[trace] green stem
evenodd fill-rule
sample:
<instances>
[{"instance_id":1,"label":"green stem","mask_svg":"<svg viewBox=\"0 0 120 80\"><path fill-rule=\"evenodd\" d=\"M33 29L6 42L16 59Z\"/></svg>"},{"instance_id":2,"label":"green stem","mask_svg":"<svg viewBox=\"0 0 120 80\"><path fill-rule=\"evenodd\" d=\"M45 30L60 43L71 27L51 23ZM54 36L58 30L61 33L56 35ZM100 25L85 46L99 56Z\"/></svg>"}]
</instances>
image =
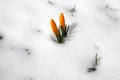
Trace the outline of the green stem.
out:
<instances>
[{"instance_id":1,"label":"green stem","mask_svg":"<svg viewBox=\"0 0 120 80\"><path fill-rule=\"evenodd\" d=\"M63 42L63 38L59 32L59 35L56 35L56 36L58 43L62 43Z\"/></svg>"},{"instance_id":2,"label":"green stem","mask_svg":"<svg viewBox=\"0 0 120 80\"><path fill-rule=\"evenodd\" d=\"M98 63L97 56L98 58L97 54L96 52L95 62L96 66Z\"/></svg>"},{"instance_id":3,"label":"green stem","mask_svg":"<svg viewBox=\"0 0 120 80\"><path fill-rule=\"evenodd\" d=\"M67 37L68 29L69 31L69 25L67 28L66 26L63 28L61 28L61 32L63 37Z\"/></svg>"}]
</instances>

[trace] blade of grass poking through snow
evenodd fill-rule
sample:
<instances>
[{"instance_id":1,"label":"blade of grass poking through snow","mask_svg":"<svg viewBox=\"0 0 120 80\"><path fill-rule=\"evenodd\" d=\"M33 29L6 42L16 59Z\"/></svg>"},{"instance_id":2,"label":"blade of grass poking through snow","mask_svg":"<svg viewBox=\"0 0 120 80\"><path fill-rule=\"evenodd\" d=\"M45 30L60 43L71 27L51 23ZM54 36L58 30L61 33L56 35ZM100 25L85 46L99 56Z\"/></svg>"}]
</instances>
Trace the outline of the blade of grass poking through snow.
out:
<instances>
[{"instance_id":1,"label":"blade of grass poking through snow","mask_svg":"<svg viewBox=\"0 0 120 80\"><path fill-rule=\"evenodd\" d=\"M52 30L56 37L59 43L62 43L63 41L63 39L56 25L56 24L52 18L50 21L50 22Z\"/></svg>"},{"instance_id":2,"label":"blade of grass poking through snow","mask_svg":"<svg viewBox=\"0 0 120 80\"><path fill-rule=\"evenodd\" d=\"M96 68L98 64L98 54L96 53L95 57L95 61L93 66L90 68L88 68L88 72L91 72L96 71Z\"/></svg>"},{"instance_id":3,"label":"blade of grass poking through snow","mask_svg":"<svg viewBox=\"0 0 120 80\"><path fill-rule=\"evenodd\" d=\"M67 33L68 33L69 27L68 25L66 32Z\"/></svg>"},{"instance_id":4,"label":"blade of grass poking through snow","mask_svg":"<svg viewBox=\"0 0 120 80\"><path fill-rule=\"evenodd\" d=\"M65 19L63 13L60 13L59 17L60 27L61 32L63 37L66 37L67 35L68 29L70 28L66 27L65 23Z\"/></svg>"},{"instance_id":5,"label":"blade of grass poking through snow","mask_svg":"<svg viewBox=\"0 0 120 80\"><path fill-rule=\"evenodd\" d=\"M98 63L97 58L97 52L96 54L95 61L95 65L99 64Z\"/></svg>"}]
</instances>

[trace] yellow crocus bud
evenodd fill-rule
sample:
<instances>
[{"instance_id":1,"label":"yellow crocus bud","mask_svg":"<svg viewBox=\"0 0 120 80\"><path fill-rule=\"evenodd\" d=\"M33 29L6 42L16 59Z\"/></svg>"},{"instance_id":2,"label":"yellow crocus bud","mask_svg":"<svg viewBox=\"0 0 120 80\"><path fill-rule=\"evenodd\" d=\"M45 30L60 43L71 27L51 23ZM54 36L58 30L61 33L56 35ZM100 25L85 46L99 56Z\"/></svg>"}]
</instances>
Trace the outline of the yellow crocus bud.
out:
<instances>
[{"instance_id":1,"label":"yellow crocus bud","mask_svg":"<svg viewBox=\"0 0 120 80\"><path fill-rule=\"evenodd\" d=\"M59 35L59 31L56 25L56 24L52 18L50 21L50 22L52 30L56 36Z\"/></svg>"},{"instance_id":2,"label":"yellow crocus bud","mask_svg":"<svg viewBox=\"0 0 120 80\"><path fill-rule=\"evenodd\" d=\"M66 27L65 24L65 19L63 13L60 13L59 18L60 26L61 28L65 28Z\"/></svg>"}]
</instances>

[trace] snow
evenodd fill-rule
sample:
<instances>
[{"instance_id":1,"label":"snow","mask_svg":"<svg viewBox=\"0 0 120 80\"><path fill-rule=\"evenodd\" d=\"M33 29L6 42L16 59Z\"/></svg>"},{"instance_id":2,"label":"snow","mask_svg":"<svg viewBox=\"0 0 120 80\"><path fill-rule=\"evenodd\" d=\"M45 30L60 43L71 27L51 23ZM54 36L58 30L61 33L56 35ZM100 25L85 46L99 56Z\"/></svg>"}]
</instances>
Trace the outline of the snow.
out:
<instances>
[{"instance_id":1,"label":"snow","mask_svg":"<svg viewBox=\"0 0 120 80\"><path fill-rule=\"evenodd\" d=\"M119 56L120 56L120 17L120 0L90 0L92 1L86 0L63 0L65 1L50 0L0 0L0 35L2 38L0 41L0 80L119 80L120 78L119 73L120 75L120 63L119 65L120 60ZM50 19L53 18L59 27L59 15L60 11L64 13L66 24L70 26L68 37L65 39L65 43L59 44L55 41L55 37L51 29L50 23ZM88 68L91 68L94 61L96 53L98 54L98 58L100 58L96 67L97 71L87 72ZM69 12L75 7L75 12Z\"/></svg>"}]
</instances>

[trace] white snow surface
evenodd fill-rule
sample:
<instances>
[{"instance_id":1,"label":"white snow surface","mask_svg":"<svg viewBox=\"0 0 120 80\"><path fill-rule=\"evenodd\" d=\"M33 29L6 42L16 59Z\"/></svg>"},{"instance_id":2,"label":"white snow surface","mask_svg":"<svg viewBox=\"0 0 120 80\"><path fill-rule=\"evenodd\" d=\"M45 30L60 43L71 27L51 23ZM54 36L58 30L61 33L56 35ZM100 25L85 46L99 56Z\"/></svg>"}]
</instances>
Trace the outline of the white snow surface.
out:
<instances>
[{"instance_id":1,"label":"white snow surface","mask_svg":"<svg viewBox=\"0 0 120 80\"><path fill-rule=\"evenodd\" d=\"M48 0L0 0L0 35L4 37L0 41L0 80L120 80L120 41L120 0L59 0L51 0L48 2ZM65 15L66 24L70 26L68 37L66 38L64 43L59 44L52 39L56 39L51 29L50 23L50 19L53 18L59 27L59 15L61 12ZM91 67L94 61L96 53L100 59L97 66L97 70L92 72L87 72L87 68ZM70 12L70 11L76 4L75 12ZM48 3L52 2L52 4Z\"/></svg>"}]
</instances>

